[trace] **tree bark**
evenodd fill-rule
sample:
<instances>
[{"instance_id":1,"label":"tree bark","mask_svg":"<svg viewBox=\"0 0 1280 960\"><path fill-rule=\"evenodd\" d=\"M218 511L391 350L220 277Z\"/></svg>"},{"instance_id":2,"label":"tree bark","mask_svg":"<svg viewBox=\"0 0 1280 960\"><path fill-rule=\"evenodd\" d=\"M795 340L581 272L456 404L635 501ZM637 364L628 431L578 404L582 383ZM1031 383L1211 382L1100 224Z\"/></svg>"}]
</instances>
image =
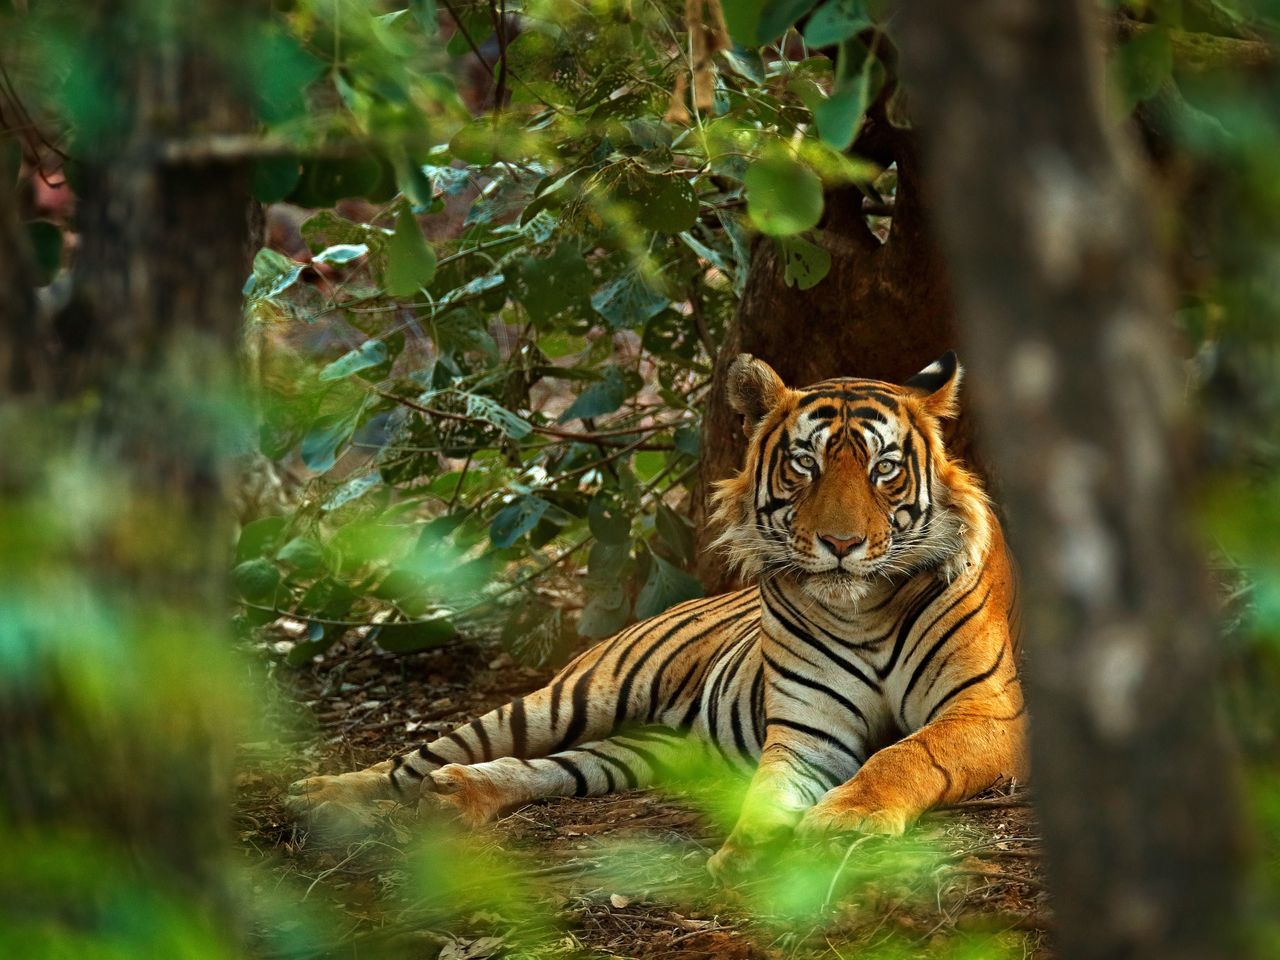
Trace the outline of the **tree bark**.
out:
<instances>
[{"instance_id":1,"label":"tree bark","mask_svg":"<svg viewBox=\"0 0 1280 960\"><path fill-rule=\"evenodd\" d=\"M1211 691L1215 629L1202 568L1187 527L1188 433L1171 342L1170 299L1150 213L1153 199L1142 190L1123 127L1103 112L1101 49L1090 6L1081 0L1041 3L1033 0L910 0L898 36L906 79L918 105L940 234L955 280L973 389L987 450L999 472L1015 550L1024 567L1025 681L1032 715L1032 761L1063 958L1203 958L1233 956L1241 843L1233 777Z\"/></svg>"},{"instance_id":2,"label":"tree bark","mask_svg":"<svg viewBox=\"0 0 1280 960\"><path fill-rule=\"evenodd\" d=\"M36 273L29 244L19 221L15 183L0 167L0 391L25 392L32 387L30 379L33 353L38 349L39 327L35 279Z\"/></svg>"},{"instance_id":3,"label":"tree bark","mask_svg":"<svg viewBox=\"0 0 1280 960\"><path fill-rule=\"evenodd\" d=\"M741 467L746 445L741 419L729 406L723 391L728 368L738 353L750 353L770 363L789 385L803 386L829 377L855 375L900 382L957 345L952 298L945 267L934 240L923 197L923 180L915 135L888 122L882 97L873 108L851 152L887 167L896 163L898 179L891 229L883 244L868 227L861 190L851 187L829 192L816 239L832 256L831 270L821 282L805 292L788 286L777 244L765 237L756 239L744 293L734 322L716 357L710 401L702 427L702 455L694 518L703 547L716 535L705 524L707 498L714 482L731 475ZM697 574L711 592L733 586L721 557L710 550L699 549ZM967 420L953 426L952 444L963 454L971 452Z\"/></svg>"},{"instance_id":4,"label":"tree bark","mask_svg":"<svg viewBox=\"0 0 1280 960\"><path fill-rule=\"evenodd\" d=\"M161 10L162 4L104 1L79 4L74 12L86 34L119 54L98 90L121 123L96 143L80 145L79 247L71 303L34 347L24 332L33 329L35 300L30 290L18 290L25 318L4 310L6 375L0 389L13 412L8 447L30 455L0 465L0 493L8 516L24 516L23 503L46 503L43 488L71 465L76 490L112 500L109 518L95 516L67 542L46 528L29 538L25 570L50 570L103 611L103 624L77 622L73 614L53 637L34 627L29 640L37 670L0 680L0 720L11 733L0 758L8 775L3 817L21 837L56 838L63 827L84 832L107 851L126 851L132 878L103 876L102 883L143 881L159 895L177 894L228 929L233 911L224 883L230 755L243 716L232 716L237 689L228 678L226 568L233 530L227 489L230 459L247 423L239 409L237 355L241 326L241 286L249 268L250 163L232 158L172 161L192 139L252 129L227 43L244 14L232 0ZM5 583L33 606L58 601L43 577ZM108 662L97 662L90 653L109 648Z\"/></svg>"}]
</instances>

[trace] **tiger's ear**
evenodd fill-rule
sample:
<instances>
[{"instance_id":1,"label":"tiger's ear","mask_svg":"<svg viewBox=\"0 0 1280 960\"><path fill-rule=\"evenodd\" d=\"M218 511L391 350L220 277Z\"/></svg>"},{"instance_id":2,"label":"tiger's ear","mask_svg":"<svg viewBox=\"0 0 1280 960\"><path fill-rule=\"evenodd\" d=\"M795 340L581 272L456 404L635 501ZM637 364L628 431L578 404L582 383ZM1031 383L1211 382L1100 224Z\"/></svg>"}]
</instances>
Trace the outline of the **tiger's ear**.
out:
<instances>
[{"instance_id":1,"label":"tiger's ear","mask_svg":"<svg viewBox=\"0 0 1280 960\"><path fill-rule=\"evenodd\" d=\"M749 436L757 423L767 415L783 397L787 388L775 371L766 363L744 353L737 356L729 369L726 387L727 397L732 408L745 417L745 427Z\"/></svg>"},{"instance_id":2,"label":"tiger's ear","mask_svg":"<svg viewBox=\"0 0 1280 960\"><path fill-rule=\"evenodd\" d=\"M963 370L954 351L949 351L906 381L904 386L920 395L925 412L937 418L947 418L957 415L958 409L956 400Z\"/></svg>"}]
</instances>

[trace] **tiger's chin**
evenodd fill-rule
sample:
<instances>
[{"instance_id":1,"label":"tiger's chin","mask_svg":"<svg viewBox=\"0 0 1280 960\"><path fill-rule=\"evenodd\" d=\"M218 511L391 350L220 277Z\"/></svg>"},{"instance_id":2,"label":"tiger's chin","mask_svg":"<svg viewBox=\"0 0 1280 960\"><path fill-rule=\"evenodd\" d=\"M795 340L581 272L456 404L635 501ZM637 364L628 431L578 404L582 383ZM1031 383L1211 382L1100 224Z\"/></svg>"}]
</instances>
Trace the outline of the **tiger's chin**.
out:
<instances>
[{"instance_id":1,"label":"tiger's chin","mask_svg":"<svg viewBox=\"0 0 1280 960\"><path fill-rule=\"evenodd\" d=\"M841 570L833 570L824 572L808 574L800 580L803 591L824 606L840 608L856 608L872 591L874 583L871 579L852 572Z\"/></svg>"}]
</instances>

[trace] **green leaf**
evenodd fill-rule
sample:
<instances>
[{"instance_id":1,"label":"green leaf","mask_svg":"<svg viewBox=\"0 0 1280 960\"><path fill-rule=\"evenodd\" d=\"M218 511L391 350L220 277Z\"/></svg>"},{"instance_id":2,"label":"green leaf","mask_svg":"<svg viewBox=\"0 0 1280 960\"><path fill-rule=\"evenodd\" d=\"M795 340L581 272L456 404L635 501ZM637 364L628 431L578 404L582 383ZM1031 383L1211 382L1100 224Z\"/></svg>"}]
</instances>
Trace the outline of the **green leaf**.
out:
<instances>
[{"instance_id":1,"label":"green leaf","mask_svg":"<svg viewBox=\"0 0 1280 960\"><path fill-rule=\"evenodd\" d=\"M519 440L529 435L533 429L530 423L489 398L475 394L469 394L467 398L467 416L482 419L499 427L505 435L515 440Z\"/></svg>"},{"instance_id":2,"label":"green leaf","mask_svg":"<svg viewBox=\"0 0 1280 960\"><path fill-rule=\"evenodd\" d=\"M776 236L795 234L814 227L821 217L823 209L823 193L821 180L810 168L784 149L769 151L749 167L745 179L749 214L754 224L764 233Z\"/></svg>"},{"instance_id":3,"label":"green leaf","mask_svg":"<svg viewBox=\"0 0 1280 960\"><path fill-rule=\"evenodd\" d=\"M323 510L332 511L363 496L382 482L382 478L379 471L375 469L369 473L349 480L330 494L323 504Z\"/></svg>"},{"instance_id":4,"label":"green leaf","mask_svg":"<svg viewBox=\"0 0 1280 960\"><path fill-rule=\"evenodd\" d=\"M638 220L643 227L659 233L675 234L691 229L696 222L699 209L697 195L688 178L673 174L657 176L659 183L649 202L641 207Z\"/></svg>"},{"instance_id":5,"label":"green leaf","mask_svg":"<svg viewBox=\"0 0 1280 960\"><path fill-rule=\"evenodd\" d=\"M296 186L285 199L299 206L314 208L333 206L337 201L348 198L377 196L385 176L383 162L372 153L358 156L339 158L303 158Z\"/></svg>"},{"instance_id":6,"label":"green leaf","mask_svg":"<svg viewBox=\"0 0 1280 960\"><path fill-rule=\"evenodd\" d=\"M339 244L330 246L313 256L313 262L343 265L366 255L369 251L368 245L364 243L356 243L352 244Z\"/></svg>"},{"instance_id":7,"label":"green leaf","mask_svg":"<svg viewBox=\"0 0 1280 960\"><path fill-rule=\"evenodd\" d=\"M1116 55L1114 68L1119 85L1127 105L1130 109L1138 103L1155 95L1171 74L1173 65L1172 49L1168 29L1153 26L1122 45Z\"/></svg>"},{"instance_id":8,"label":"green leaf","mask_svg":"<svg viewBox=\"0 0 1280 960\"><path fill-rule=\"evenodd\" d=\"M625 544L630 542L631 519L625 507L614 495L602 489L593 496L588 506L588 522L591 533L601 542L608 544Z\"/></svg>"},{"instance_id":9,"label":"green leaf","mask_svg":"<svg viewBox=\"0 0 1280 960\"><path fill-rule=\"evenodd\" d=\"M342 379L361 370L376 366L384 362L388 357L386 344L380 340L368 340L358 348L349 352L323 368L317 378L322 381L330 381Z\"/></svg>"},{"instance_id":10,"label":"green leaf","mask_svg":"<svg viewBox=\"0 0 1280 960\"><path fill-rule=\"evenodd\" d=\"M383 624L377 629L374 638L378 646L387 652L398 653L408 653L439 646L452 641L457 635L456 628L448 617L442 616L431 619Z\"/></svg>"},{"instance_id":11,"label":"green leaf","mask_svg":"<svg viewBox=\"0 0 1280 960\"><path fill-rule=\"evenodd\" d=\"M459 18L459 27L447 43L447 52L454 57L463 56L471 50L471 41L478 45L483 45L493 31L491 17L486 5L481 4L473 8L463 8Z\"/></svg>"},{"instance_id":12,"label":"green leaf","mask_svg":"<svg viewBox=\"0 0 1280 960\"><path fill-rule=\"evenodd\" d=\"M25 223L25 227L38 271L37 283L43 287L53 280L61 266L63 236L61 228L47 220L33 220Z\"/></svg>"},{"instance_id":13,"label":"green leaf","mask_svg":"<svg viewBox=\"0 0 1280 960\"><path fill-rule=\"evenodd\" d=\"M608 196L630 219L643 228L660 233L678 233L691 229L697 219L699 207L696 193L688 178L677 174L652 173L636 164L627 164L608 190Z\"/></svg>"},{"instance_id":14,"label":"green leaf","mask_svg":"<svg viewBox=\"0 0 1280 960\"><path fill-rule=\"evenodd\" d=\"M305 266L271 249L261 248L255 256L253 263L253 272L246 283L243 291L245 295L254 300L270 299L277 296L296 282Z\"/></svg>"},{"instance_id":15,"label":"green leaf","mask_svg":"<svg viewBox=\"0 0 1280 960\"><path fill-rule=\"evenodd\" d=\"M414 296L434 278L436 264L435 253L427 243L417 220L408 205L402 203L396 217L396 229L387 246L387 257L383 280L386 291L391 297L406 298Z\"/></svg>"},{"instance_id":16,"label":"green leaf","mask_svg":"<svg viewBox=\"0 0 1280 960\"><path fill-rule=\"evenodd\" d=\"M576 243L562 242L549 255L541 258L525 257L519 261L515 275L517 297L535 322L543 323L555 319L558 315L579 305L587 306L586 300L593 283L591 271Z\"/></svg>"},{"instance_id":17,"label":"green leaf","mask_svg":"<svg viewBox=\"0 0 1280 960\"><path fill-rule=\"evenodd\" d=\"M264 204L274 203L282 200L292 192L298 184L301 174L301 165L298 157L269 157L259 159L255 162L252 177L252 196Z\"/></svg>"},{"instance_id":18,"label":"green leaf","mask_svg":"<svg viewBox=\"0 0 1280 960\"><path fill-rule=\"evenodd\" d=\"M757 38L757 30L765 0L729 0L723 7L726 25L732 38L743 47L751 48L759 45Z\"/></svg>"},{"instance_id":19,"label":"green leaf","mask_svg":"<svg viewBox=\"0 0 1280 960\"><path fill-rule=\"evenodd\" d=\"M658 615L673 605L705 595L703 587L697 579L656 554L651 554L651 564L648 576L637 598L634 612L637 618L642 620Z\"/></svg>"},{"instance_id":20,"label":"green leaf","mask_svg":"<svg viewBox=\"0 0 1280 960\"><path fill-rule=\"evenodd\" d=\"M638 327L667 307L671 303L666 297L651 288L637 271L630 270L599 288L591 297L592 307L616 329Z\"/></svg>"},{"instance_id":21,"label":"green leaf","mask_svg":"<svg viewBox=\"0 0 1280 960\"><path fill-rule=\"evenodd\" d=\"M814 6L815 0L763 0L756 29L756 45L769 43L776 39Z\"/></svg>"},{"instance_id":22,"label":"green leaf","mask_svg":"<svg viewBox=\"0 0 1280 960\"><path fill-rule=\"evenodd\" d=\"M658 535L681 563L687 565L693 561L695 539L693 527L687 519L678 514L659 499L656 507L655 526Z\"/></svg>"},{"instance_id":23,"label":"green leaf","mask_svg":"<svg viewBox=\"0 0 1280 960\"><path fill-rule=\"evenodd\" d=\"M495 547L504 548L512 546L516 540L533 529L551 506L548 501L536 496L525 495L505 507L494 516L489 528L490 539Z\"/></svg>"},{"instance_id":24,"label":"green leaf","mask_svg":"<svg viewBox=\"0 0 1280 960\"><path fill-rule=\"evenodd\" d=\"M675 430L673 436L673 443L677 450L695 458L700 455L700 431L695 427L687 425L682 425Z\"/></svg>"},{"instance_id":25,"label":"green leaf","mask_svg":"<svg viewBox=\"0 0 1280 960\"><path fill-rule=\"evenodd\" d=\"M366 245L374 255L383 252L393 231L354 222L341 217L329 210L321 210L304 221L300 228L301 235L314 255L337 245Z\"/></svg>"},{"instance_id":26,"label":"green leaf","mask_svg":"<svg viewBox=\"0 0 1280 960\"><path fill-rule=\"evenodd\" d=\"M305 537L296 537L283 546L277 555L277 560L294 568L297 572L305 574L318 572L324 568L324 552L318 543L312 539Z\"/></svg>"},{"instance_id":27,"label":"green leaf","mask_svg":"<svg viewBox=\"0 0 1280 960\"><path fill-rule=\"evenodd\" d=\"M801 237L793 236L778 239L784 266L784 278L787 286L796 286L801 290L808 290L825 278L831 267L831 254L823 248Z\"/></svg>"},{"instance_id":28,"label":"green leaf","mask_svg":"<svg viewBox=\"0 0 1280 960\"><path fill-rule=\"evenodd\" d=\"M286 517L272 516L254 520L244 525L237 542L235 558L238 563L259 557L271 551L272 545L286 527Z\"/></svg>"},{"instance_id":29,"label":"green leaf","mask_svg":"<svg viewBox=\"0 0 1280 960\"><path fill-rule=\"evenodd\" d=\"M863 84L857 79L841 83L831 95L817 104L813 111L821 139L837 150L845 150L851 145L864 114L866 106L863 95Z\"/></svg>"},{"instance_id":30,"label":"green leaf","mask_svg":"<svg viewBox=\"0 0 1280 960\"><path fill-rule=\"evenodd\" d=\"M232 580L239 594L247 601L260 604L268 604L274 600L275 593L280 581L280 572L271 561L264 558L258 558L240 563L232 570Z\"/></svg>"},{"instance_id":31,"label":"green leaf","mask_svg":"<svg viewBox=\"0 0 1280 960\"><path fill-rule=\"evenodd\" d=\"M311 623L308 629L308 639L295 644L286 656L286 662L292 666L302 666L308 662L314 657L325 652L344 632L340 629L328 629L325 624Z\"/></svg>"},{"instance_id":32,"label":"green leaf","mask_svg":"<svg viewBox=\"0 0 1280 960\"><path fill-rule=\"evenodd\" d=\"M437 9L436 0L409 0L408 8L412 13L415 19L419 24L424 33L433 34L438 30Z\"/></svg>"},{"instance_id":33,"label":"green leaf","mask_svg":"<svg viewBox=\"0 0 1280 960\"><path fill-rule=\"evenodd\" d=\"M805 41L810 47L819 48L834 45L857 34L872 25L864 0L827 0L811 16L804 30Z\"/></svg>"},{"instance_id":34,"label":"green leaf","mask_svg":"<svg viewBox=\"0 0 1280 960\"><path fill-rule=\"evenodd\" d=\"M631 562L631 545L629 537L618 542L607 542L599 539L592 545L588 555L588 584L593 587L604 585L617 584L624 580L628 566ZM631 524L627 523L627 533Z\"/></svg>"},{"instance_id":35,"label":"green leaf","mask_svg":"<svg viewBox=\"0 0 1280 960\"><path fill-rule=\"evenodd\" d=\"M602 380L588 387L578 396L570 407L558 418L558 422L566 422L576 419L602 416L618 410L628 397L635 393L643 385L639 377L632 372L624 373L616 367L608 367Z\"/></svg>"},{"instance_id":36,"label":"green leaf","mask_svg":"<svg viewBox=\"0 0 1280 960\"><path fill-rule=\"evenodd\" d=\"M300 448L300 456L306 466L314 472L323 473L333 466L336 461L338 448L349 439L355 425L355 418L348 413L320 417L303 438Z\"/></svg>"},{"instance_id":37,"label":"green leaf","mask_svg":"<svg viewBox=\"0 0 1280 960\"><path fill-rule=\"evenodd\" d=\"M630 605L626 591L619 583L600 587L589 595L578 621L578 631L581 636L593 639L599 639L610 636L624 627L630 618Z\"/></svg>"}]
</instances>

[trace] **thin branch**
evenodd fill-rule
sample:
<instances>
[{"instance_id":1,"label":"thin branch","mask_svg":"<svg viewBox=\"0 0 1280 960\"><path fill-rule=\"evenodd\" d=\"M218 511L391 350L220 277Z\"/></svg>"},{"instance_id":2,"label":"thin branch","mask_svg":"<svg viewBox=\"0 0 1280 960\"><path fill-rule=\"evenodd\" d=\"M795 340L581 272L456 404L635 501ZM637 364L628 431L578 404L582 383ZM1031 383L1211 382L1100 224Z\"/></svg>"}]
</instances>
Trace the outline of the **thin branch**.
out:
<instances>
[{"instance_id":1,"label":"thin branch","mask_svg":"<svg viewBox=\"0 0 1280 960\"><path fill-rule=\"evenodd\" d=\"M450 0L441 0L453 20L458 30L463 36L475 56L492 79L497 80L491 66L480 50L479 46L467 29L462 19L458 14Z\"/></svg>"},{"instance_id":2,"label":"thin branch","mask_svg":"<svg viewBox=\"0 0 1280 960\"><path fill-rule=\"evenodd\" d=\"M651 434L690 422L683 419L651 425L590 432L565 430L543 425L529 424L533 432L567 441L597 444L602 442L614 446L620 445L617 438L631 437L639 433ZM491 424L485 419L430 407L401 396L380 390L374 390L379 396L425 415L443 419L476 424ZM621 445L626 446L626 442L621 440Z\"/></svg>"}]
</instances>

